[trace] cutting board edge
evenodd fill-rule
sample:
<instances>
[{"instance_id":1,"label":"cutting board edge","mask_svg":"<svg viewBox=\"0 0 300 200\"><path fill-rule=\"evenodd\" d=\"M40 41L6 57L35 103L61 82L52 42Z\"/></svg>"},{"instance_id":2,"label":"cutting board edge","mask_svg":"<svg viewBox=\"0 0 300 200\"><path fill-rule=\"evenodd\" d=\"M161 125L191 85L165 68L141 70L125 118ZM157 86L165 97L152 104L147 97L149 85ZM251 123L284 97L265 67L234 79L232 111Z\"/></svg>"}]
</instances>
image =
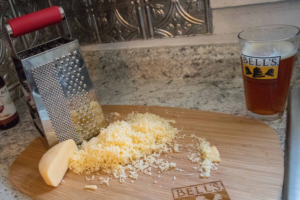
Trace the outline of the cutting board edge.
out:
<instances>
[{"instance_id":1,"label":"cutting board edge","mask_svg":"<svg viewBox=\"0 0 300 200\"><path fill-rule=\"evenodd\" d=\"M15 159L9 168L8 174L8 178L9 182L13 185L16 190L21 192L23 194L33 199L35 197L32 195L28 194L20 188L17 187L17 183L12 179L12 174L13 166L18 162L18 158L23 154L24 154L28 147L34 143L37 142L43 143L41 141L42 138L43 140L43 137L39 137L41 136L37 137L22 151ZM46 142L46 139L45 140Z\"/></svg>"},{"instance_id":2,"label":"cutting board edge","mask_svg":"<svg viewBox=\"0 0 300 200\"><path fill-rule=\"evenodd\" d=\"M13 167L16 163L17 159L25 152L27 148L23 150L20 155L18 155L12 164L9 169L8 178L9 180L16 189L21 192L25 195L31 198L36 198L36 196L35 195L31 195L22 190L22 188L18 188L17 186L17 182L15 182L12 178L12 171ZM229 115L231 114L218 113L210 111L199 111L209 113L213 113L232 116L240 118L251 119L249 120L254 120L267 127L275 134L277 135L276 131L272 128L266 124L257 120L241 116ZM280 179L281 179L281 189L283 185L284 172L283 153L281 150L281 155L282 160L280 169L282 176ZM174 107L170 107L152 106L147 106L131 105L127 105L129 106L144 107L153 108L157 107L162 108L170 108L177 109ZM28 146L32 145L35 142L41 142L42 137L37 137L36 139L31 142ZM125 106L123 105L103 105L103 107L108 107L121 106ZM279 140L277 136L278 145L281 147ZM191 109L180 108L179 109L189 110ZM194 110L192 111L198 112L199 110ZM281 193L279 192L278 191L279 198ZM146 112L151 112L151 110L150 110Z\"/></svg>"}]
</instances>

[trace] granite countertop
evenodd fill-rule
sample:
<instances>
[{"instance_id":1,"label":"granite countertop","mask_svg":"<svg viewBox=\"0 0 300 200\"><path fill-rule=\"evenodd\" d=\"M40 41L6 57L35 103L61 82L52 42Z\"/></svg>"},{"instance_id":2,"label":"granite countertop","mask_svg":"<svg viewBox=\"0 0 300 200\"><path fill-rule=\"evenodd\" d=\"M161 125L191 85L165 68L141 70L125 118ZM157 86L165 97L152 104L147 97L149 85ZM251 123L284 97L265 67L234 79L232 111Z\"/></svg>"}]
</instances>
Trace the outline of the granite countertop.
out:
<instances>
[{"instance_id":1,"label":"granite countertop","mask_svg":"<svg viewBox=\"0 0 300 200\"><path fill-rule=\"evenodd\" d=\"M176 107L225 113L242 116L246 116L246 110L244 100L243 86L242 79L233 79L226 81L218 81L204 82L198 79L167 80L127 79L104 80L93 83L96 89L102 105L120 105L124 104L129 105L143 105ZM11 199L30 199L14 188L8 179L8 170L10 166L15 159L39 134L35 129L31 121L31 117L22 99L15 102L21 121L17 126L9 130L0 132L0 200ZM266 121L264 122L277 131L279 137L284 150L284 144L286 121L286 113L281 119L273 121Z\"/></svg>"}]
</instances>

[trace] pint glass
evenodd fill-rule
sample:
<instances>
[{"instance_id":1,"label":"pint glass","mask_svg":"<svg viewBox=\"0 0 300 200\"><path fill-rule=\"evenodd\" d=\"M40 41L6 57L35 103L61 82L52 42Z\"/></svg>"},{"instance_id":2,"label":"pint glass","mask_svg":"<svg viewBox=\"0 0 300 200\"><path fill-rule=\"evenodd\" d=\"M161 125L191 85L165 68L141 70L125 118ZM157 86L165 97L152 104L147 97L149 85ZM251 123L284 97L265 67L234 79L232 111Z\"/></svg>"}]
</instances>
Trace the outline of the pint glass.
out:
<instances>
[{"instance_id":1,"label":"pint glass","mask_svg":"<svg viewBox=\"0 0 300 200\"><path fill-rule=\"evenodd\" d=\"M287 98L298 46L299 38L299 28L287 25L270 25L266 26L254 27L240 32L238 36L240 49L242 72L246 104L249 115L256 118L265 119L275 119L281 117L286 105Z\"/></svg>"}]
</instances>

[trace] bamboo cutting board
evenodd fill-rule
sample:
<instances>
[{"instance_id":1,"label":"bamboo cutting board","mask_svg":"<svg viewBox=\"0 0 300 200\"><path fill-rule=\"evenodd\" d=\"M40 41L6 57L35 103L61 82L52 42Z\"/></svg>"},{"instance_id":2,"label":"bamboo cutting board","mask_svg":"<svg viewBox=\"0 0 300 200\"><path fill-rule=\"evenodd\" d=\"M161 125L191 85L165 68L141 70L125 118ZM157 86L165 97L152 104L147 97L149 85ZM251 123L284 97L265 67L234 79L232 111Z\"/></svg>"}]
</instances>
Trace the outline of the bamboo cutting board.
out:
<instances>
[{"instance_id":1,"label":"bamboo cutting board","mask_svg":"<svg viewBox=\"0 0 300 200\"><path fill-rule=\"evenodd\" d=\"M117 179L112 179L109 186L99 186L99 176L108 177L108 175L94 173L96 178L92 181L85 181L86 177L91 178L92 174L88 175L77 175L71 171L67 172L64 178L65 182L56 188L46 185L39 173L38 168L39 160L46 151L41 138L37 138L19 155L12 165L9 172L9 180L21 191L33 199L68 199L72 200L85 199L108 199L112 200L121 199L128 199L132 200L141 199L191 199L224 200L228 199L237 200L251 200L255 199L268 200L279 199L281 194L283 178L283 153L276 132L265 124L256 120L225 114L176 108L162 107L130 106L122 105L118 106L101 106L106 116L113 112L117 112L122 115L116 119L122 119L129 113L133 111L154 113L168 119L176 120L175 127L183 130L179 133L189 135L193 133L198 136L206 138L211 144L216 146L220 152L222 160L217 171L212 171L210 177L206 179L199 178L199 172L193 168L197 164L192 164L187 159L188 152L172 153L167 155L171 158L160 156L170 162L177 162L177 167L186 171L180 172L173 169L168 172L160 173L155 169L152 170L152 176L144 175L140 173L138 179L131 183L131 179L126 179L126 183L120 184ZM98 189L94 191L84 189L84 185L98 185ZM188 144L190 139L184 139L183 143Z\"/></svg>"}]
</instances>

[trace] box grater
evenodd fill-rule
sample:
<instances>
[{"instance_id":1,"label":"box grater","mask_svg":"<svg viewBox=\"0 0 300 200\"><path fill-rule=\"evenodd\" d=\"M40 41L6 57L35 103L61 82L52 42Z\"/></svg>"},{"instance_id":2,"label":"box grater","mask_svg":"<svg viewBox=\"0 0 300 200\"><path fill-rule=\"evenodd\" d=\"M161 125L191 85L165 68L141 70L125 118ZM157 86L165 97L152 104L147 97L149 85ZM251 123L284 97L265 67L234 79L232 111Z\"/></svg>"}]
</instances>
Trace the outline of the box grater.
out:
<instances>
[{"instance_id":1,"label":"box grater","mask_svg":"<svg viewBox=\"0 0 300 200\"><path fill-rule=\"evenodd\" d=\"M49 8L10 20L5 26L12 50L12 56L19 78L25 96L35 125L42 135L46 137L50 147L58 143L68 139L72 139L78 144L100 133L101 128L107 125L100 105L98 102L95 90L80 50L78 40L72 38L64 12L61 7L54 6ZM64 22L69 32L67 36L57 38L48 42L20 52L16 52L13 44L12 39L31 32L62 22Z\"/></svg>"}]
</instances>

